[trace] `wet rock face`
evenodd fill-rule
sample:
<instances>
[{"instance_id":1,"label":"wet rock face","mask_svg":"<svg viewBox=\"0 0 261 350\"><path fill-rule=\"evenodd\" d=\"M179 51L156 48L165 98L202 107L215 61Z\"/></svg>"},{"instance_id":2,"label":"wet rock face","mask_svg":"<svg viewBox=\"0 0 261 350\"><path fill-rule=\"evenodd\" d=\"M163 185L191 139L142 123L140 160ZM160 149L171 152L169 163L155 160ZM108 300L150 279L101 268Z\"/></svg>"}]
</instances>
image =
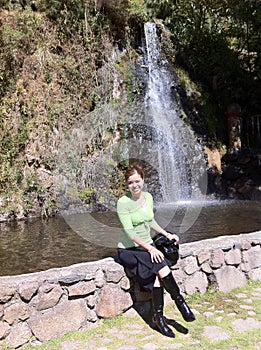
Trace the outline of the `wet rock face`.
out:
<instances>
[{"instance_id":1,"label":"wet rock face","mask_svg":"<svg viewBox=\"0 0 261 350\"><path fill-rule=\"evenodd\" d=\"M238 153L230 154L226 154L221 160L222 167L219 173L215 172L212 167L209 168L208 175L208 194L215 194L217 197L246 200L254 200L261 201L261 154L248 150L243 150Z\"/></svg>"},{"instance_id":2,"label":"wet rock face","mask_svg":"<svg viewBox=\"0 0 261 350\"><path fill-rule=\"evenodd\" d=\"M224 185L226 189L228 196L236 199L255 200L261 200L261 154L255 153L245 150L237 154L227 155L223 158L223 177Z\"/></svg>"}]
</instances>

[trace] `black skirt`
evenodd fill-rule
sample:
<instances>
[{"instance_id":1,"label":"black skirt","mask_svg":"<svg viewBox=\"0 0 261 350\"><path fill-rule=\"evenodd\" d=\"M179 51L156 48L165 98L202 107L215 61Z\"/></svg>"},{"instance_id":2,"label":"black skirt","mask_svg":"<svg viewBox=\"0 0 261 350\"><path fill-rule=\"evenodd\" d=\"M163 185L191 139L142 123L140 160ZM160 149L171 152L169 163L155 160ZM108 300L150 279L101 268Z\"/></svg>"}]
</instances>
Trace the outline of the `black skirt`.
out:
<instances>
[{"instance_id":1,"label":"black skirt","mask_svg":"<svg viewBox=\"0 0 261 350\"><path fill-rule=\"evenodd\" d=\"M162 268L166 266L170 266L170 264L166 258L161 263L152 262L151 257L149 252L144 250L140 250L139 248L132 248L128 249L118 248L118 255L121 262L123 266L129 270L135 277L141 288L148 291L152 291L156 277L158 273Z\"/></svg>"}]
</instances>

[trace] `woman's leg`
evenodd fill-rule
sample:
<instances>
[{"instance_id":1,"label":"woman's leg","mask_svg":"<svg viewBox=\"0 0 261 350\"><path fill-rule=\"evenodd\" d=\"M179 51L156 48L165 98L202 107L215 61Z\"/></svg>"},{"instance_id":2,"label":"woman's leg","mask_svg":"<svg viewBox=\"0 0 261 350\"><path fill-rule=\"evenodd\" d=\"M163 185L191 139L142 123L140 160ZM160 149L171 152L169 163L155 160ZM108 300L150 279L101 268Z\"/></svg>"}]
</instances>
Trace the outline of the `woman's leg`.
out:
<instances>
[{"instance_id":1,"label":"woman's leg","mask_svg":"<svg viewBox=\"0 0 261 350\"><path fill-rule=\"evenodd\" d=\"M158 276L158 277L160 280L168 275L170 275L168 274L172 272L171 271L169 267L170 266L165 265L167 266L164 266L160 271L159 269Z\"/></svg>"},{"instance_id":2,"label":"woman's leg","mask_svg":"<svg viewBox=\"0 0 261 350\"><path fill-rule=\"evenodd\" d=\"M173 338L175 337L175 335L171 329L167 324L164 315L163 317L164 299L164 292L163 287L157 286L154 285L152 292L152 299L153 315L152 322L163 335Z\"/></svg>"},{"instance_id":3,"label":"woman's leg","mask_svg":"<svg viewBox=\"0 0 261 350\"><path fill-rule=\"evenodd\" d=\"M163 335L173 338L175 337L175 335L171 329L167 324L165 318L163 314L164 304L164 290L161 284L161 279L157 276L155 280L155 281L152 292L152 301L153 315L152 322ZM160 271L166 268L164 266L164 268L160 270ZM164 271L163 270L163 275L165 275Z\"/></svg>"},{"instance_id":4,"label":"woman's leg","mask_svg":"<svg viewBox=\"0 0 261 350\"><path fill-rule=\"evenodd\" d=\"M170 294L176 305L183 317L185 321L190 322L194 321L195 320L195 316L194 315L186 303L183 297L180 293L180 290L173 276L171 271L166 275L165 276L166 270L164 266L159 272L159 274L160 280L163 286Z\"/></svg>"}]
</instances>

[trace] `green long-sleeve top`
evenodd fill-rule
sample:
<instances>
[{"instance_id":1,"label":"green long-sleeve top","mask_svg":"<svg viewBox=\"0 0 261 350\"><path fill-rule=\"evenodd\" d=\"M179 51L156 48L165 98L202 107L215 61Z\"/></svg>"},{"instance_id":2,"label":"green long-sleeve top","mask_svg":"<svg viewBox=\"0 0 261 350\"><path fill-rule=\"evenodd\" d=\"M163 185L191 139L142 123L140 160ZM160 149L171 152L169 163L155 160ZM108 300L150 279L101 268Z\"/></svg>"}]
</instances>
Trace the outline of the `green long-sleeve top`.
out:
<instances>
[{"instance_id":1,"label":"green long-sleeve top","mask_svg":"<svg viewBox=\"0 0 261 350\"><path fill-rule=\"evenodd\" d=\"M150 230L154 223L153 200L152 195L147 192L142 192L146 202L146 206L144 209L138 206L138 205L135 201L131 199L131 195L128 193L119 199L117 205L117 213L122 226L121 232L118 245L119 248L130 248L138 245L132 240L136 235L141 238L143 242L150 244L153 242L150 234Z\"/></svg>"}]
</instances>

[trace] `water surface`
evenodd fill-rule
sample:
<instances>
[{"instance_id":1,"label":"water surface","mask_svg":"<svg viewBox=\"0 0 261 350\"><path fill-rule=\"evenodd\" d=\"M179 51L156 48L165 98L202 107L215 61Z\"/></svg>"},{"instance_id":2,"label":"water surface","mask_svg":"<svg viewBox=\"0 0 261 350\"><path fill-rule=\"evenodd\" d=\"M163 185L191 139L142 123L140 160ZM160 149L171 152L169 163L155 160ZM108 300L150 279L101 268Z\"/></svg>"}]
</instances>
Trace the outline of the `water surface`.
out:
<instances>
[{"instance_id":1,"label":"water surface","mask_svg":"<svg viewBox=\"0 0 261 350\"><path fill-rule=\"evenodd\" d=\"M30 220L23 222L0 223L0 275L13 275L39 271L55 267L60 267L82 262L93 261L107 257L116 255L116 249L117 239L120 228L117 216L114 212L102 212L98 213L70 215L68 220L61 217L51 218L47 220L39 219ZM261 203L246 201L210 201L203 204L197 203L189 213L189 217L193 217L194 209L198 217L192 226L184 232L184 216L190 204L185 203L178 205L167 205L156 212L157 221L164 223L168 222L168 228L179 234L181 243L191 242L219 236L253 232L261 229Z\"/></svg>"}]
</instances>

